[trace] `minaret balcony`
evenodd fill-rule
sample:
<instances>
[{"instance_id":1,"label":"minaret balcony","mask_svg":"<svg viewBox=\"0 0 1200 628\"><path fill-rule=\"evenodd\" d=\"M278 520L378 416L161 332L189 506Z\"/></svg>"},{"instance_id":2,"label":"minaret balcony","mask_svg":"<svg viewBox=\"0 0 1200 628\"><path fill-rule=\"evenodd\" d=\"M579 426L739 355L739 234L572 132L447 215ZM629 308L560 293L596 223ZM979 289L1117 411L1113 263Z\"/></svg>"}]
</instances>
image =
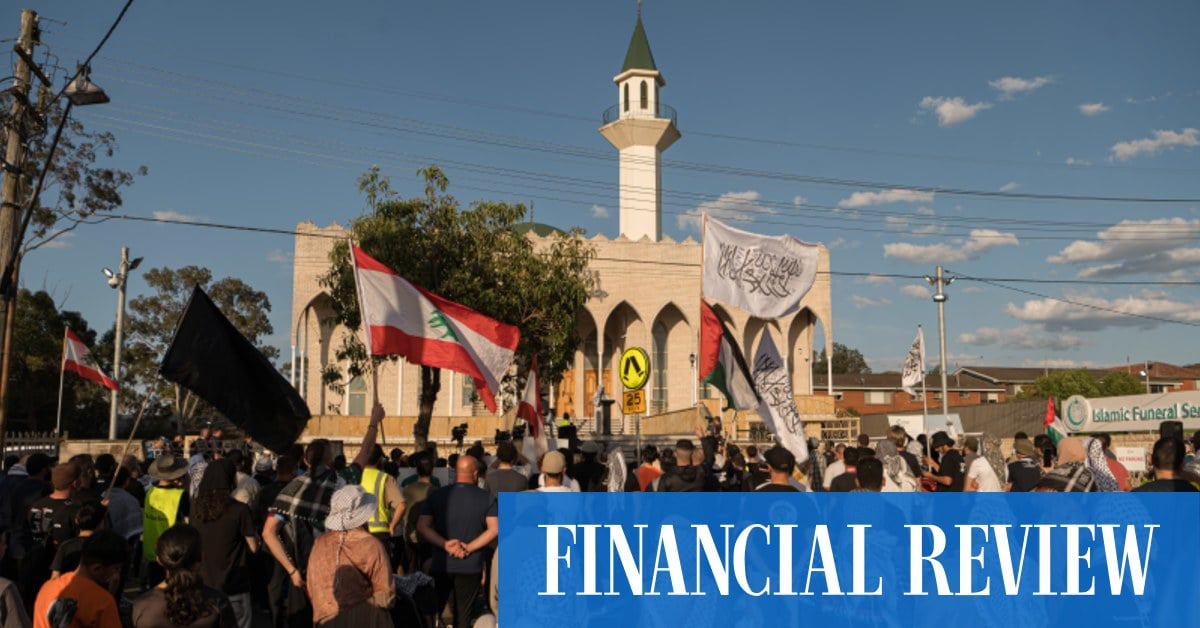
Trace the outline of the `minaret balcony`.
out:
<instances>
[{"instance_id":1,"label":"minaret balcony","mask_svg":"<svg viewBox=\"0 0 1200 628\"><path fill-rule=\"evenodd\" d=\"M677 126L677 113L674 108L666 104L656 103L653 108L643 108L632 106L625 110L621 104L614 105L605 110L602 115L603 125L607 125L616 121L626 119L664 119L669 120Z\"/></svg>"}]
</instances>

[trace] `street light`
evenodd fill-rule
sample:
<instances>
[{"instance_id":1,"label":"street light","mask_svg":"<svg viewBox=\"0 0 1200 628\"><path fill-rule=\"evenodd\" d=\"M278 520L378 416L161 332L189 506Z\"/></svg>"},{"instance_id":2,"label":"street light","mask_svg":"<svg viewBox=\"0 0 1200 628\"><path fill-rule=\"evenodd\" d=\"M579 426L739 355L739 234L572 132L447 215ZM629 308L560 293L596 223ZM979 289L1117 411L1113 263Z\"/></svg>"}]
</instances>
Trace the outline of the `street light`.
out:
<instances>
[{"instance_id":1,"label":"street light","mask_svg":"<svg viewBox=\"0 0 1200 628\"><path fill-rule=\"evenodd\" d=\"M77 69L76 77L68 84L63 93L70 103L77 106L82 106L107 103L111 101L104 90L90 81L90 67L82 66Z\"/></svg>"},{"instance_id":2,"label":"street light","mask_svg":"<svg viewBox=\"0 0 1200 628\"><path fill-rule=\"evenodd\" d=\"M1148 394L1152 393L1150 381L1150 371L1152 367L1148 361L1144 361L1144 370L1139 371L1139 375L1145 378L1146 393Z\"/></svg>"},{"instance_id":3,"label":"street light","mask_svg":"<svg viewBox=\"0 0 1200 628\"><path fill-rule=\"evenodd\" d=\"M945 287L951 285L955 278L943 276L943 267L939 265L936 269L935 277L925 276L925 280L932 286L936 287L936 291L932 296L932 300L937 304L938 310L940 353L940 371L942 395L942 408L944 417L948 418L948 392L945 329L944 312L944 306L948 298L944 291Z\"/></svg>"},{"instance_id":4,"label":"street light","mask_svg":"<svg viewBox=\"0 0 1200 628\"><path fill-rule=\"evenodd\" d=\"M127 246L121 248L121 262L116 273L106 267L101 270L107 278L108 285L118 291L118 299L115 328L113 371L114 381L120 382L120 369L123 344L123 334L126 288L128 273L139 266L143 258L139 257L129 261ZM117 436L117 423L119 388L112 391L111 398L108 439L115 440Z\"/></svg>"}]
</instances>

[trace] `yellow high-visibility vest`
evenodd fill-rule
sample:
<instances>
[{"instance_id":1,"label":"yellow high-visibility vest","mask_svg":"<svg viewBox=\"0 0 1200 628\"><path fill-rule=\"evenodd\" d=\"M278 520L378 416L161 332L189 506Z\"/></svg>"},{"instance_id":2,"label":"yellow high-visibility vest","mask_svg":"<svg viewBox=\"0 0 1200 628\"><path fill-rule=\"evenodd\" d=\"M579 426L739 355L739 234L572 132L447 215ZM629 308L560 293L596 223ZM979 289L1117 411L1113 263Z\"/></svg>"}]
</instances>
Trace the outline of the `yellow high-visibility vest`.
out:
<instances>
[{"instance_id":1,"label":"yellow high-visibility vest","mask_svg":"<svg viewBox=\"0 0 1200 628\"><path fill-rule=\"evenodd\" d=\"M377 501L377 509L368 522L368 529L372 534L379 533L387 533L389 529L390 518L385 497L385 483L388 477L386 473L374 467L363 468L361 484L365 491L374 495Z\"/></svg>"},{"instance_id":2,"label":"yellow high-visibility vest","mask_svg":"<svg viewBox=\"0 0 1200 628\"><path fill-rule=\"evenodd\" d=\"M168 488L153 486L146 493L143 521L143 557L148 561L152 562L156 560L155 550L158 539L166 530L175 525L179 507L184 495L184 488Z\"/></svg>"}]
</instances>

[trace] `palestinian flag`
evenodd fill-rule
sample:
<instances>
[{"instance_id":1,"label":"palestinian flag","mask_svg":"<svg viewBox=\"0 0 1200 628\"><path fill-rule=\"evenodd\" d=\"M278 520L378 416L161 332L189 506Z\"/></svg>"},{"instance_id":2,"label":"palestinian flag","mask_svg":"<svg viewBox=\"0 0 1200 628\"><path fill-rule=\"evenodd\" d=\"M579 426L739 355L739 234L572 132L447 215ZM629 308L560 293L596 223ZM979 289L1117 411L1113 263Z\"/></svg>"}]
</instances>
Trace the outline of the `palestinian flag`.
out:
<instances>
[{"instance_id":1,"label":"palestinian flag","mask_svg":"<svg viewBox=\"0 0 1200 628\"><path fill-rule=\"evenodd\" d=\"M759 407L760 399L754 384L754 380L746 363L742 352L735 339L708 304L702 299L701 304L701 322L699 375L702 383L713 385L724 394L729 408L740 410L753 410Z\"/></svg>"},{"instance_id":2,"label":"palestinian flag","mask_svg":"<svg viewBox=\"0 0 1200 628\"><path fill-rule=\"evenodd\" d=\"M1053 398L1047 398L1047 404L1046 413L1044 421L1044 430L1056 447L1061 440L1069 436L1070 432L1065 424L1056 414Z\"/></svg>"}]
</instances>

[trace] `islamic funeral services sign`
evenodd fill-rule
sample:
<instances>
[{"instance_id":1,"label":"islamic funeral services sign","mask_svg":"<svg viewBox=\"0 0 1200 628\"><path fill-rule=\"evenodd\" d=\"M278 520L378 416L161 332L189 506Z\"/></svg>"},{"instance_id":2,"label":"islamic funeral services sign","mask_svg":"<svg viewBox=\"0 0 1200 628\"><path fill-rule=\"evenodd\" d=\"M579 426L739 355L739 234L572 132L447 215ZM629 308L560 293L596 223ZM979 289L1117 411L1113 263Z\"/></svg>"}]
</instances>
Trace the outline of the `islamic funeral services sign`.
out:
<instances>
[{"instance_id":1,"label":"islamic funeral services sign","mask_svg":"<svg viewBox=\"0 0 1200 628\"><path fill-rule=\"evenodd\" d=\"M1089 399L1078 395L1070 397L1064 402L1061 410L1064 421L1072 432L1132 432L1157 430L1160 423L1165 420L1181 420L1186 431L1200 429L1200 390L1185 392L1163 393Z\"/></svg>"}]
</instances>

